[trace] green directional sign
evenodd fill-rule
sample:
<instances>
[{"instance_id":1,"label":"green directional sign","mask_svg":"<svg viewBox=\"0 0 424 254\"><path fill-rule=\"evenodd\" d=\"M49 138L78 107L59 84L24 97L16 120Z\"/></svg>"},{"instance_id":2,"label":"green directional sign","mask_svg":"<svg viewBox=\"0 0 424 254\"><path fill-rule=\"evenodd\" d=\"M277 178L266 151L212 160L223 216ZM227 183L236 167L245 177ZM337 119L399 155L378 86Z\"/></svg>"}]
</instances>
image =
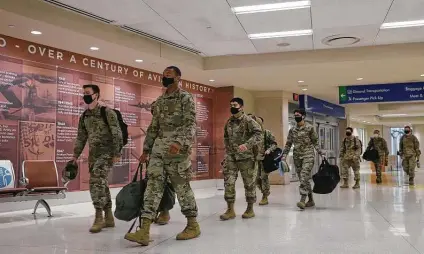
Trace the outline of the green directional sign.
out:
<instances>
[{"instance_id":1,"label":"green directional sign","mask_svg":"<svg viewBox=\"0 0 424 254\"><path fill-rule=\"evenodd\" d=\"M339 103L342 104L347 102L348 98L347 94L347 90L346 86L342 86L340 87L339 88Z\"/></svg>"}]
</instances>

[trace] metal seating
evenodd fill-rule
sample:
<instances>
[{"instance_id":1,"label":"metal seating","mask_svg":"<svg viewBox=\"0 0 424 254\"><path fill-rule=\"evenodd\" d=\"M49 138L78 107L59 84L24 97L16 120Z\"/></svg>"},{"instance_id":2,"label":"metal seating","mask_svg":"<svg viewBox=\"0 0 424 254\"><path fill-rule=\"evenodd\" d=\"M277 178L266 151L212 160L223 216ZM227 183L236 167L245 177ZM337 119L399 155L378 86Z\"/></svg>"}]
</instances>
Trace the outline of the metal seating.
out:
<instances>
[{"instance_id":1,"label":"metal seating","mask_svg":"<svg viewBox=\"0 0 424 254\"><path fill-rule=\"evenodd\" d=\"M22 176L19 182L22 187L16 188L8 188L0 189L0 203L9 202L16 202L37 200L33 212L34 216L40 204L47 210L48 217L52 217L51 209L46 200L51 199L62 199L66 198L65 191L68 189L65 187L61 187L59 182L57 169L55 161L43 160L25 160L22 165Z\"/></svg>"}]
</instances>

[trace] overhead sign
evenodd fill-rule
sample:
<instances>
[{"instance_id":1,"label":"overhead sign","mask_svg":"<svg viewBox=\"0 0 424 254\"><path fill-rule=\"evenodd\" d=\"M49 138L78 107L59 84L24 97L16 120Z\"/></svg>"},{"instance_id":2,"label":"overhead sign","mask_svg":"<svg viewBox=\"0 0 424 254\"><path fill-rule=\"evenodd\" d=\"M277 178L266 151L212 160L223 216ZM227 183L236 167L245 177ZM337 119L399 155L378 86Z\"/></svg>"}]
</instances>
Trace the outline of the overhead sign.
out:
<instances>
[{"instance_id":1,"label":"overhead sign","mask_svg":"<svg viewBox=\"0 0 424 254\"><path fill-rule=\"evenodd\" d=\"M420 101L424 100L424 82L414 82L410 83L405 83L383 84L370 85L356 86L343 86L339 87L339 100L340 104L366 103L385 102L392 102L415 101Z\"/></svg>"},{"instance_id":2,"label":"overhead sign","mask_svg":"<svg viewBox=\"0 0 424 254\"><path fill-rule=\"evenodd\" d=\"M307 112L310 112L344 119L345 117L345 108L341 106L319 99L306 95L300 95L299 100L299 102L300 108L304 108Z\"/></svg>"}]
</instances>

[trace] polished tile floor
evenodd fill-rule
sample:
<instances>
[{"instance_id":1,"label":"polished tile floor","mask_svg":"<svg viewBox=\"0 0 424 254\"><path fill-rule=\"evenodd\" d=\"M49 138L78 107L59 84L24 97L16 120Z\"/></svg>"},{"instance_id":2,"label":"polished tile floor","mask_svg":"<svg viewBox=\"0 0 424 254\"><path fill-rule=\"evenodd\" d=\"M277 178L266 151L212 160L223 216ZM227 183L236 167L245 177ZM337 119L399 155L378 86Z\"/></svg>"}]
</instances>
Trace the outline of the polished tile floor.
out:
<instances>
[{"instance_id":1,"label":"polished tile floor","mask_svg":"<svg viewBox=\"0 0 424 254\"><path fill-rule=\"evenodd\" d=\"M152 243L147 248L125 241L123 237L129 226L127 222L117 222L117 228L105 230L98 234L91 234L87 231L93 219L91 204L87 203L53 207L55 217L47 219L42 209L35 221L29 211L23 211L0 214L0 253L51 254L143 253L150 254L181 253L211 254L232 253L297 253L301 254L312 253L403 253L424 253L424 238L423 234L424 214L422 203L424 192L424 173L418 172L415 187L409 187L400 173L385 173L384 184L379 186L375 185L375 179L369 171L363 171L360 190L342 189L337 188L331 195L316 195L316 208L300 211L295 206L298 199L298 183L292 183L287 186L273 186L269 206L263 207L255 206L256 218L249 220L240 219L245 207L242 189L238 191L238 200L236 205L237 219L225 222L219 221L219 215L225 208L222 191L214 189L205 189L196 191L200 216L199 217L202 233L198 239L187 241L175 241L175 235L185 227L185 220L179 211L178 204L172 211L170 224L163 226L152 226Z\"/></svg>"}]
</instances>

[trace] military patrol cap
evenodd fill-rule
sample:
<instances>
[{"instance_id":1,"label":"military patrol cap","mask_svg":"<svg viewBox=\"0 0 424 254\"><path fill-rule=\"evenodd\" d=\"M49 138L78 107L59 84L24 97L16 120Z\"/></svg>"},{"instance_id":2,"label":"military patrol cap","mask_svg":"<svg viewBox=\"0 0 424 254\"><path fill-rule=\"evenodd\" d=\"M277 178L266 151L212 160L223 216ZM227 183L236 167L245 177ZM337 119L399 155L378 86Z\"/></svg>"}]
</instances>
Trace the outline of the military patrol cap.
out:
<instances>
[{"instance_id":1,"label":"military patrol cap","mask_svg":"<svg viewBox=\"0 0 424 254\"><path fill-rule=\"evenodd\" d=\"M77 163L74 162L76 161L69 161L66 165L62 173L62 182L68 182L75 179L78 174L78 167Z\"/></svg>"}]
</instances>

